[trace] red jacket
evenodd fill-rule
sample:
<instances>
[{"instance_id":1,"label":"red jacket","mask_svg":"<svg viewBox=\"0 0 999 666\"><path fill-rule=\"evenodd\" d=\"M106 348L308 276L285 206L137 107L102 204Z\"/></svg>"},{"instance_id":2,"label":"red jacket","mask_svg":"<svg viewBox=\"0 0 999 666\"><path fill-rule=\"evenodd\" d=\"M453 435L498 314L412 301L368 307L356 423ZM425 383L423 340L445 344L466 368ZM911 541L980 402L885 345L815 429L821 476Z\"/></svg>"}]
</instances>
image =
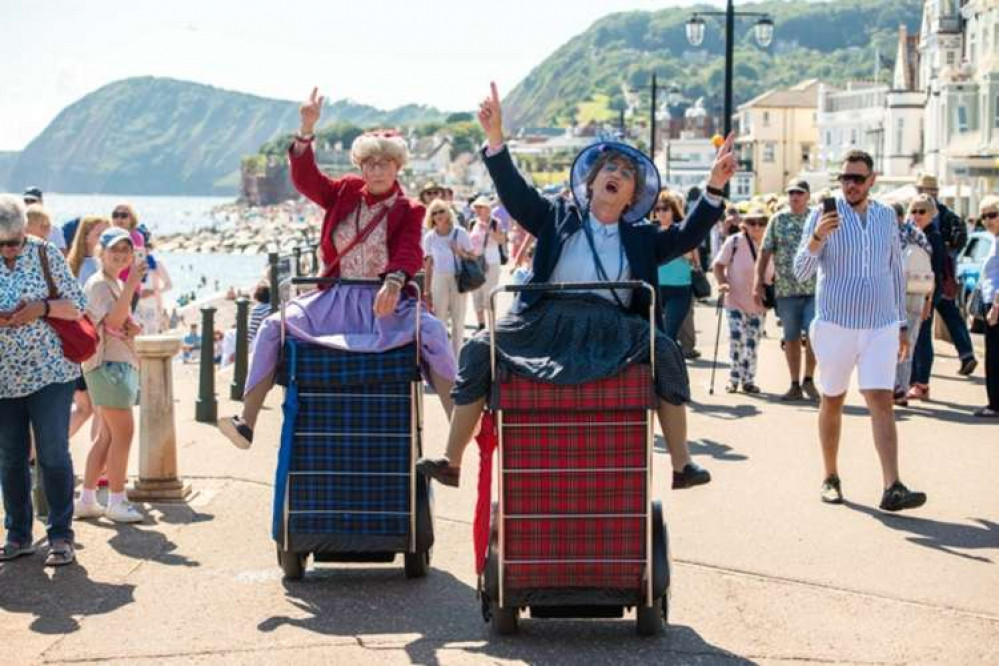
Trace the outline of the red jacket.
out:
<instances>
[{"instance_id":1,"label":"red jacket","mask_svg":"<svg viewBox=\"0 0 999 666\"><path fill-rule=\"evenodd\" d=\"M289 149L289 158L292 181L298 191L321 207L326 211L321 233L321 255L325 266L336 260L337 252L333 239L333 232L337 225L356 209L362 200L370 205L386 199L395 194L399 194L400 198L387 215L387 239L389 259L384 274L402 270L410 279L422 268L423 258L421 236L425 207L407 197L397 181L391 190L381 195L373 195L367 192L366 185L361 177L351 174L335 180L320 172L317 166L311 144L299 156L295 156L293 150ZM339 277L338 266L330 271L323 270L323 277Z\"/></svg>"}]
</instances>

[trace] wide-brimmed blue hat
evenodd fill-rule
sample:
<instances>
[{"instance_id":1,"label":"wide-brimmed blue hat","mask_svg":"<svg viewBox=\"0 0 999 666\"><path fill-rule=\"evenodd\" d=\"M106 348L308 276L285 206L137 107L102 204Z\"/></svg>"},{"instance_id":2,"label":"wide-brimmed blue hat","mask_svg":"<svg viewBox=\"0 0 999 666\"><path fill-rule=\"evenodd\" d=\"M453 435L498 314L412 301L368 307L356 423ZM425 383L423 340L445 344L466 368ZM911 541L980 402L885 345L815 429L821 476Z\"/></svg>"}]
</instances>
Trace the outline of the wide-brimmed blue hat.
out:
<instances>
[{"instance_id":1,"label":"wide-brimmed blue hat","mask_svg":"<svg viewBox=\"0 0 999 666\"><path fill-rule=\"evenodd\" d=\"M609 151L618 153L638 164L642 172L637 179L635 202L626 209L622 215L622 220L626 222L635 222L645 219L654 206L660 191L661 185L659 173L653 162L647 155L635 148L623 143L608 141L603 141L592 144L580 152L575 159L570 174L570 185L577 204L582 210L588 210L590 205L586 179L599 157Z\"/></svg>"}]
</instances>

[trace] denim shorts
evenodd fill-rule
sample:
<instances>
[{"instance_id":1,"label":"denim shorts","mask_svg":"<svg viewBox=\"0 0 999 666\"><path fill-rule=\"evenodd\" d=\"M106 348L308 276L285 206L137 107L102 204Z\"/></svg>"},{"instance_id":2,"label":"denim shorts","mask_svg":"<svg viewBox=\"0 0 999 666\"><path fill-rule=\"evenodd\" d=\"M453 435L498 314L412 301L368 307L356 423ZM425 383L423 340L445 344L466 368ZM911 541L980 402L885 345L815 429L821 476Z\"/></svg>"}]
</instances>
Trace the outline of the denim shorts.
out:
<instances>
[{"instance_id":1,"label":"denim shorts","mask_svg":"<svg viewBox=\"0 0 999 666\"><path fill-rule=\"evenodd\" d=\"M129 409L137 403L139 387L139 375L137 369L129 363L119 362L106 362L96 369L86 373L85 378L92 404L98 406L122 409Z\"/></svg>"},{"instance_id":2,"label":"denim shorts","mask_svg":"<svg viewBox=\"0 0 999 666\"><path fill-rule=\"evenodd\" d=\"M809 329L815 313L815 296L809 295L805 296L799 296L781 297L777 299L777 310L782 324L783 338L785 342L801 339L802 335L808 335Z\"/></svg>"}]
</instances>

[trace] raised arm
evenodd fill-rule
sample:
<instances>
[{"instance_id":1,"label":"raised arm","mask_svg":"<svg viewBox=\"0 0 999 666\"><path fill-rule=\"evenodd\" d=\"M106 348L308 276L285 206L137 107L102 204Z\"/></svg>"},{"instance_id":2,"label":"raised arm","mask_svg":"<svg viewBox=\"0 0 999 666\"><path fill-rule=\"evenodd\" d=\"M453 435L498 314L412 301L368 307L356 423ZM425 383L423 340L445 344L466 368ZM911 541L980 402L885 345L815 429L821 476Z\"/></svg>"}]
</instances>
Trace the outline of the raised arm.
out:
<instances>
[{"instance_id":1,"label":"raised arm","mask_svg":"<svg viewBox=\"0 0 999 666\"><path fill-rule=\"evenodd\" d=\"M820 257L824 248L824 244L817 244L813 237L815 233L820 215L821 207L812 211L805 225L800 244L794 257L794 271L796 279L801 282L807 281L815 275Z\"/></svg>"},{"instance_id":2,"label":"raised arm","mask_svg":"<svg viewBox=\"0 0 999 666\"><path fill-rule=\"evenodd\" d=\"M289 149L289 156L291 179L297 190L303 195L325 209L332 207L337 197L336 181L323 174L318 168L312 146L315 136L314 132L321 115L321 109L326 97L318 95L318 89L314 88L309 99L300 106L301 126Z\"/></svg>"},{"instance_id":3,"label":"raised arm","mask_svg":"<svg viewBox=\"0 0 999 666\"><path fill-rule=\"evenodd\" d=\"M496 188L500 200L510 215L532 234L538 236L545 223L551 222L554 203L539 194L524 178L516 168L504 141L502 126L502 112L496 83L492 81L490 95L481 102L478 119L487 137L487 147L482 153L484 161Z\"/></svg>"}]
</instances>

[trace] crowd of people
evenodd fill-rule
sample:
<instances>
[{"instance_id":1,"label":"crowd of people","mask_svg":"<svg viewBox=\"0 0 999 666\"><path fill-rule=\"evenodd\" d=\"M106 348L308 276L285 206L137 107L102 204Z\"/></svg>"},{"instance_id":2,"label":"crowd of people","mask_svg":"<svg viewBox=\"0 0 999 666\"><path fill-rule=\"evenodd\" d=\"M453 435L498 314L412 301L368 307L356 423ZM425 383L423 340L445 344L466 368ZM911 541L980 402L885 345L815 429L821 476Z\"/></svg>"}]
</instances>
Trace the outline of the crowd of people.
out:
<instances>
[{"instance_id":1,"label":"crowd of people","mask_svg":"<svg viewBox=\"0 0 999 666\"><path fill-rule=\"evenodd\" d=\"M511 372L554 384L578 384L608 377L654 354L656 407L670 456L676 490L708 484L712 475L689 456L686 407L691 398L686 362L697 357L692 308L712 290L705 273L712 272L729 333L729 393L758 394L757 365L769 315L777 319L790 382L780 401L819 401L818 432L825 472L819 495L827 503L843 502L837 458L844 400L854 370L869 411L884 483L880 508L891 511L921 507L927 496L902 484L893 409L911 400L929 400L933 312L940 313L960 358L959 375L970 375L978 364L968 329L955 304L954 257L968 236L963 222L938 201L935 181L921 177L918 194L903 206L886 206L870 196L876 179L870 155L852 150L843 161L838 194L812 193L807 180L791 179L782 195L738 207L726 202L726 186L736 169L732 135L723 142L704 188L683 194L662 188L654 163L640 151L618 142L595 142L575 160L569 188L555 197L542 196L518 171L506 146L496 87L477 116L488 139L481 155L496 187L496 200L482 194L460 206L449 189L430 182L411 200L397 181L408 157L405 141L394 132L368 132L354 141L350 157L361 174L332 179L319 171L311 148L324 100L315 92L301 108L302 124L289 149L292 180L299 191L325 211L321 241L322 276L379 280L378 285L320 289L295 299L283 318L271 313L269 286L257 286L249 326L252 354L241 414L219 419L221 432L240 448L250 447L260 410L275 381L282 335L349 351L380 352L413 340L418 326L423 373L451 422L444 456L419 459L418 472L449 486L458 486L463 452L478 428L490 386L490 337L495 334L500 363ZM150 240L130 205L116 205L110 217L86 216L75 223L65 254L47 240L55 233L37 190L30 189L23 198L0 197L0 459L7 534L0 561L33 553L31 467L35 463L48 506L49 566L74 561L72 517L131 522L143 520L124 494L138 388L135 336L160 329L169 273L150 253ZM999 417L999 260L994 242L972 306L985 320L986 405L974 413L982 417ZM521 292L511 310L486 331L491 292L506 269L520 283L643 281L658 288L654 294L615 288L552 294ZM69 439L91 420L91 443L76 505ZM982 199L978 219L999 238L999 196ZM86 359L71 358L66 335L87 336L91 325L96 349ZM204 344L193 324L184 341L185 356ZM410 285L420 270L424 273L424 309ZM478 329L465 339L469 291ZM223 364L232 351L221 334L213 341ZM108 504L98 503L97 488L108 485ZM77 322L73 334L58 322Z\"/></svg>"}]
</instances>

